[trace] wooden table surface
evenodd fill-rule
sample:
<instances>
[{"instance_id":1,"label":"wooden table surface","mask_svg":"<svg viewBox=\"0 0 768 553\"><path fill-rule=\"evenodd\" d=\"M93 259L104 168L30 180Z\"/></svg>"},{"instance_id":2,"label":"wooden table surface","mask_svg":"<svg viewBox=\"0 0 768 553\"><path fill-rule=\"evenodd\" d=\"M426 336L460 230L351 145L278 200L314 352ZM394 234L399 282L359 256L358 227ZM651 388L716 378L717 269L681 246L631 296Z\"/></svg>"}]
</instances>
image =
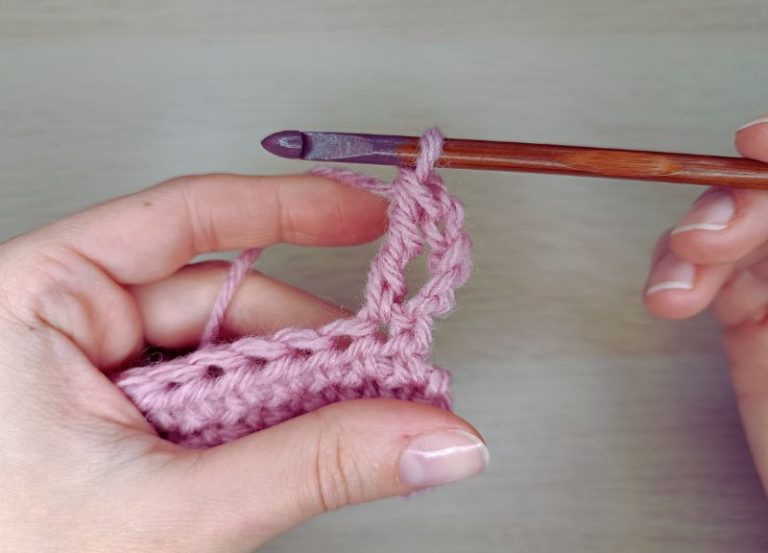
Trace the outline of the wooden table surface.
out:
<instances>
[{"instance_id":1,"label":"wooden table surface","mask_svg":"<svg viewBox=\"0 0 768 553\"><path fill-rule=\"evenodd\" d=\"M274 173L306 170L306 166L268 156L258 146L263 135L286 128L413 134L434 124L453 136L732 154L732 130L768 109L768 4L763 0L459 0L194 1L0 0L0 237L9 237L98 201L183 173L220 171ZM445 178L466 204L475 245L476 270L453 317L439 326L435 357L455 371L457 408L487 436L493 463L485 476L408 500L396 499L333 513L287 534L265 548L265 552L455 552L598 553L602 552L755 553L768 551L768 509L744 442L715 325L706 317L679 323L655 322L644 313L639 297L655 235L675 221L699 190L694 187L538 176L448 171ZM324 250L279 247L268 253L261 266L272 273L353 308L373 246Z\"/></svg>"}]
</instances>

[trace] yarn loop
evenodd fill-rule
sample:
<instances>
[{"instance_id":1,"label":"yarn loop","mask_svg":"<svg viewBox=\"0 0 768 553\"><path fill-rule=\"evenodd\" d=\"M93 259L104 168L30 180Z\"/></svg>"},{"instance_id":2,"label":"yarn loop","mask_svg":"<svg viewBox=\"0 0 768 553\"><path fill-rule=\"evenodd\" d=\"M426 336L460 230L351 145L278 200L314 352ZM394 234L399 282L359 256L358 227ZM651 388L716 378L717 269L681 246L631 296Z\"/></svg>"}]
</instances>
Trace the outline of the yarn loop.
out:
<instances>
[{"instance_id":1,"label":"yarn loop","mask_svg":"<svg viewBox=\"0 0 768 553\"><path fill-rule=\"evenodd\" d=\"M435 164L442 151L443 135L435 128L423 134L415 168L401 167L390 184L345 169L317 168L312 173L370 190L389 199L387 234L370 267L363 308L353 317L337 320L319 329L283 329L270 336L247 336L228 343L217 341L231 298L261 252L255 249L245 251L232 263L229 274L218 295L198 349L189 355L124 371L115 377L115 382L163 437L187 447L209 447L224 443L338 401L362 398L392 398L420 402L450 410L450 375L446 370L432 365L429 359L434 318L446 315L454 305L455 290L466 282L470 272L470 240L464 229L464 209L448 192L441 177L435 172ZM426 250L429 279L409 298L404 271L409 262Z\"/></svg>"}]
</instances>

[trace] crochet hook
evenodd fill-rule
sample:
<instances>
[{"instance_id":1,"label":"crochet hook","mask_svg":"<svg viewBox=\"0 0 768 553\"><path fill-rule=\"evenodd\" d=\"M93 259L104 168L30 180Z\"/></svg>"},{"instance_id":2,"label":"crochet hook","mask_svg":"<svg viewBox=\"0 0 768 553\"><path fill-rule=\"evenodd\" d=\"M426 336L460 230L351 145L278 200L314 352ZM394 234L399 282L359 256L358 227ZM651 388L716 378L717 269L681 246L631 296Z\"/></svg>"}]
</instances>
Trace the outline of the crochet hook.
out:
<instances>
[{"instance_id":1,"label":"crochet hook","mask_svg":"<svg viewBox=\"0 0 768 553\"><path fill-rule=\"evenodd\" d=\"M460 139L447 138L436 166L447 168L554 174L731 187L768 189L768 165L745 158L590 147ZM407 166L415 162L419 145L418 137L327 132L309 132L290 130L275 133L262 140L262 146L269 152L280 157L315 161Z\"/></svg>"}]
</instances>

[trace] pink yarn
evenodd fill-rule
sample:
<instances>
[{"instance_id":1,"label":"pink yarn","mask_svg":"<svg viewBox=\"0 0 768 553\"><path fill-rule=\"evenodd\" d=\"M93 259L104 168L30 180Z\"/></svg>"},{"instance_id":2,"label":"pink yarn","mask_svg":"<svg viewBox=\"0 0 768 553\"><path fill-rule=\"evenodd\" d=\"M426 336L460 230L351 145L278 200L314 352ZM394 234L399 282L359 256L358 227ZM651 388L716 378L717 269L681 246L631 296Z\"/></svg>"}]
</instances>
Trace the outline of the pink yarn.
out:
<instances>
[{"instance_id":1,"label":"pink yarn","mask_svg":"<svg viewBox=\"0 0 768 553\"><path fill-rule=\"evenodd\" d=\"M433 167L442 150L443 136L435 128L422 135L421 149L415 168L401 168L391 184L346 170L319 168L312 172L364 188L389 198L389 226L385 239L369 270L364 306L355 316L335 321L319 329L284 329L270 336L246 336L230 343L215 342L231 297L260 252L247 250L232 265L231 271L219 294L198 350L186 356L125 371L116 376L115 383L137 406L163 437L189 447L209 447L224 443L338 401L361 398L392 398L415 401L450 409L450 373L430 363L433 317L446 315L454 306L454 290L467 280L470 270L470 240L463 227L464 211L459 202L449 194ZM430 275L424 286L409 299L404 276L405 266L427 246L429 250L427 264Z\"/></svg>"}]
</instances>

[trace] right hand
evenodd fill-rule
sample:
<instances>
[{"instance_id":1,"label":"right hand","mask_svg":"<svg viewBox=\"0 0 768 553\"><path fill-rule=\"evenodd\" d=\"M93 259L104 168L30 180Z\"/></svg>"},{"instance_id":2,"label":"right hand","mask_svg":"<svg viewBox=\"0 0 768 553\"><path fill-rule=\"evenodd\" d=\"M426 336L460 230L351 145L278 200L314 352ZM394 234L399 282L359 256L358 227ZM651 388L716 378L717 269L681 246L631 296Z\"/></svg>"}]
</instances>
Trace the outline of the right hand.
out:
<instances>
[{"instance_id":1,"label":"right hand","mask_svg":"<svg viewBox=\"0 0 768 553\"><path fill-rule=\"evenodd\" d=\"M747 435L764 486L768 491L768 191L718 188L706 191L673 230L664 233L659 240L653 259L651 276L646 287L645 302L650 313L665 319L680 319L690 317L709 307L722 325L726 350L729 358L733 384ZM736 146L742 155L768 163L768 118L761 118L736 133Z\"/></svg>"}]
</instances>

